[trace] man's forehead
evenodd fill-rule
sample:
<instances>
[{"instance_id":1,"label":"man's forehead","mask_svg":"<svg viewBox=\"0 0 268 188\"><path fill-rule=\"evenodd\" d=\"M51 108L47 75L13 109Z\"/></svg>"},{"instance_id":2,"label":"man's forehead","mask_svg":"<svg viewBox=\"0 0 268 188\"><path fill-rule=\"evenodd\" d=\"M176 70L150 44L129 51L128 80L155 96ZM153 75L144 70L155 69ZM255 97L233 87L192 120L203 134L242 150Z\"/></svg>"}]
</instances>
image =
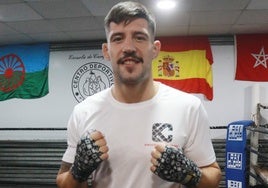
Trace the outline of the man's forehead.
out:
<instances>
[{"instance_id":1,"label":"man's forehead","mask_svg":"<svg viewBox=\"0 0 268 188\"><path fill-rule=\"evenodd\" d=\"M138 18L136 19L135 19L127 21L123 21L119 23L111 22L110 25L110 30L117 28L127 28L131 27L144 28L148 29L149 28L149 24L148 24L147 20L146 20L142 18Z\"/></svg>"},{"instance_id":2,"label":"man's forehead","mask_svg":"<svg viewBox=\"0 0 268 188\"><path fill-rule=\"evenodd\" d=\"M110 36L117 34L115 33L120 34L129 33L133 34L138 33L144 33L148 35L150 35L150 33L148 23L146 20L142 19L143 20L134 20L131 22L126 24L124 23L120 23L118 24L114 22L111 22L110 25L108 33L107 32L108 36Z\"/></svg>"}]
</instances>

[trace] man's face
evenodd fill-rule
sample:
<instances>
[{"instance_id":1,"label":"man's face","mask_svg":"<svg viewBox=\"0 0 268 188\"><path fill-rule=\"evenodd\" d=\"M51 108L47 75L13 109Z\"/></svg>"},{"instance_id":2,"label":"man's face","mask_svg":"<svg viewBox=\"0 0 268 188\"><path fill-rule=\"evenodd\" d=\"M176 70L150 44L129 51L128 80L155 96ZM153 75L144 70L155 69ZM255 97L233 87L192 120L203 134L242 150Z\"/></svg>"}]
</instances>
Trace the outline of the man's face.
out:
<instances>
[{"instance_id":1,"label":"man's face","mask_svg":"<svg viewBox=\"0 0 268 188\"><path fill-rule=\"evenodd\" d=\"M104 57L111 62L114 73L115 78L115 82L119 82L126 84L136 84L149 79L151 75L151 63L153 59L157 56L160 49L160 41L153 41L152 36L148 27L148 22L144 19L138 18L127 24L121 23L116 25L114 22L110 23L110 29L107 35L107 39L108 43L103 45L103 51Z\"/></svg>"}]
</instances>

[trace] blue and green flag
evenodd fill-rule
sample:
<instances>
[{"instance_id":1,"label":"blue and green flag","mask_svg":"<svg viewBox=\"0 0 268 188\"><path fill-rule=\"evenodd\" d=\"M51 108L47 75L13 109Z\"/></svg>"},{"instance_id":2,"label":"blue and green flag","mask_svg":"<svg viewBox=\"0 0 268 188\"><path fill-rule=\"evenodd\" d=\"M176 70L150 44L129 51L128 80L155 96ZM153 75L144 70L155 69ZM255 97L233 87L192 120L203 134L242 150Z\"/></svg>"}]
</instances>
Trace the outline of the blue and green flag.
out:
<instances>
[{"instance_id":1,"label":"blue and green flag","mask_svg":"<svg viewBox=\"0 0 268 188\"><path fill-rule=\"evenodd\" d=\"M46 44L24 45L12 45L8 46L0 47L0 101L1 101L13 98L20 98L24 99L39 98L45 96L48 92L48 73L49 51L49 46L46 42Z\"/></svg>"}]
</instances>

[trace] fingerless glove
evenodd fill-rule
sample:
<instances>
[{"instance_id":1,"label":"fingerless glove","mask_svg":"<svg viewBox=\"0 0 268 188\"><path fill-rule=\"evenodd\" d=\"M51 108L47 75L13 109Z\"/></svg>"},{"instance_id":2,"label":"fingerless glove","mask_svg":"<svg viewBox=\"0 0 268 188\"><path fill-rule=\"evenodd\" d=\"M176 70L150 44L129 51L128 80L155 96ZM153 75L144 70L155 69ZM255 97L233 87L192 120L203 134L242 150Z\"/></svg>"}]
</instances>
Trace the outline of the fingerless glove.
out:
<instances>
[{"instance_id":1,"label":"fingerless glove","mask_svg":"<svg viewBox=\"0 0 268 188\"><path fill-rule=\"evenodd\" d=\"M102 161L100 157L102 153L99 150L99 146L96 145L94 140L91 139L89 133L87 133L84 137L83 136L77 146L75 158L74 162L71 167L71 172L74 178L80 182L86 181L90 175L99 165Z\"/></svg>"},{"instance_id":2,"label":"fingerless glove","mask_svg":"<svg viewBox=\"0 0 268 188\"><path fill-rule=\"evenodd\" d=\"M166 146L165 150L162 154L160 158L158 160L158 164L156 170L153 172L161 178L168 181L172 182L176 182L184 185L188 187L196 186L199 182L201 178L201 173L199 169L195 163L186 157L183 153L181 149L177 149L172 147Z\"/></svg>"}]
</instances>

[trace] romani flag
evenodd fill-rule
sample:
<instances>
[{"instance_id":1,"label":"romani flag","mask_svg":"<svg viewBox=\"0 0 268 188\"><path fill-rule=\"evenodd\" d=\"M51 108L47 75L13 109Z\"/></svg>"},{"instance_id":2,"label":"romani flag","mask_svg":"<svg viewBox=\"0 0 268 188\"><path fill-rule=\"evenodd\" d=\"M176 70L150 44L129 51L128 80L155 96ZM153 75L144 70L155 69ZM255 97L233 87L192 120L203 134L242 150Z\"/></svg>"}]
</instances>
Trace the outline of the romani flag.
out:
<instances>
[{"instance_id":1,"label":"romani flag","mask_svg":"<svg viewBox=\"0 0 268 188\"><path fill-rule=\"evenodd\" d=\"M243 34L239 35L235 35L236 56L236 71L235 78L236 80L253 81L268 81L268 34Z\"/></svg>"},{"instance_id":2,"label":"romani flag","mask_svg":"<svg viewBox=\"0 0 268 188\"><path fill-rule=\"evenodd\" d=\"M45 96L48 92L48 73L49 51L49 44L38 44L36 45L9 45L11 46L0 47L0 101L1 101L13 98L23 98L21 99L39 98Z\"/></svg>"},{"instance_id":3,"label":"romani flag","mask_svg":"<svg viewBox=\"0 0 268 188\"><path fill-rule=\"evenodd\" d=\"M161 51L157 58L153 61L153 65L152 67L154 80L159 81L177 89L190 93L200 93L205 95L208 100L213 100L213 94L212 67L213 59L211 49L208 37L198 36L194 37L167 37L157 38L162 42Z\"/></svg>"}]
</instances>

